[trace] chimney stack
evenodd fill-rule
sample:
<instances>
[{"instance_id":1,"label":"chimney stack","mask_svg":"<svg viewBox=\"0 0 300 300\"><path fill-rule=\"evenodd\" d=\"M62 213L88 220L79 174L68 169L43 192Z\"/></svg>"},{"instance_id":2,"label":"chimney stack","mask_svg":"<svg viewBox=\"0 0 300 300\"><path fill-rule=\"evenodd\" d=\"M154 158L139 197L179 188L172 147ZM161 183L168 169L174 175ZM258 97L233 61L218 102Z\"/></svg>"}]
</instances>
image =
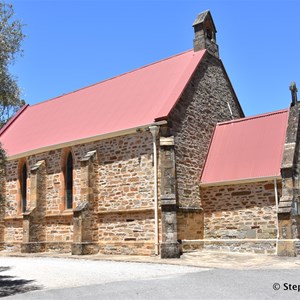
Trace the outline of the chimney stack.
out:
<instances>
[{"instance_id":1,"label":"chimney stack","mask_svg":"<svg viewBox=\"0 0 300 300\"><path fill-rule=\"evenodd\" d=\"M297 102L297 96L298 88L297 90L296 83L293 81L292 81L289 88L291 92L292 99L291 106L294 106Z\"/></svg>"},{"instance_id":2,"label":"chimney stack","mask_svg":"<svg viewBox=\"0 0 300 300\"><path fill-rule=\"evenodd\" d=\"M216 57L219 58L219 53L218 46L216 42L216 30L211 14L209 10L208 9L207 11L200 13L197 17L192 26L194 27L194 52L206 49L209 52Z\"/></svg>"}]
</instances>

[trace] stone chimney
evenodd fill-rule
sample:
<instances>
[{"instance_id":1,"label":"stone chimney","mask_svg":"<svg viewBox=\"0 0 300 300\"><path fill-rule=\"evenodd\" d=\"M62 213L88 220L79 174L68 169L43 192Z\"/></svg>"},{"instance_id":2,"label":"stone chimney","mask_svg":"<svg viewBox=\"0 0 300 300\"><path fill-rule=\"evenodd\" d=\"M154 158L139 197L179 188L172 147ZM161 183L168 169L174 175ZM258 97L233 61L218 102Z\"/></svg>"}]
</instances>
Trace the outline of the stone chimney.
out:
<instances>
[{"instance_id":1,"label":"stone chimney","mask_svg":"<svg viewBox=\"0 0 300 300\"><path fill-rule=\"evenodd\" d=\"M289 86L291 93L292 99L291 106L294 106L297 102L297 94L298 90L297 89L296 84L293 80L293 82L291 82L290 87Z\"/></svg>"},{"instance_id":2,"label":"stone chimney","mask_svg":"<svg viewBox=\"0 0 300 300\"><path fill-rule=\"evenodd\" d=\"M218 58L219 58L219 53L218 46L216 42L216 29L210 12L209 10L199 14L193 24L194 30L194 34L195 32L193 43L194 41L194 50L195 52L200 50L207 49L210 53Z\"/></svg>"}]
</instances>

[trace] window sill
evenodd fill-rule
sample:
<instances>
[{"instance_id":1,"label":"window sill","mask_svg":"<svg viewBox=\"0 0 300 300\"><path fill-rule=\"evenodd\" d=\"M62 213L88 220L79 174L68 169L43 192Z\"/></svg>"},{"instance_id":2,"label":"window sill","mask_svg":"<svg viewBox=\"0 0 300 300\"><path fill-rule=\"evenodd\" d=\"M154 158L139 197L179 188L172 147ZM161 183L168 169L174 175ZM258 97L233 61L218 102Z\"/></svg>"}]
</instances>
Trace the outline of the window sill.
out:
<instances>
[{"instance_id":1,"label":"window sill","mask_svg":"<svg viewBox=\"0 0 300 300\"><path fill-rule=\"evenodd\" d=\"M4 217L4 221L13 220L22 220L23 218L23 214L21 215L10 216Z\"/></svg>"}]
</instances>

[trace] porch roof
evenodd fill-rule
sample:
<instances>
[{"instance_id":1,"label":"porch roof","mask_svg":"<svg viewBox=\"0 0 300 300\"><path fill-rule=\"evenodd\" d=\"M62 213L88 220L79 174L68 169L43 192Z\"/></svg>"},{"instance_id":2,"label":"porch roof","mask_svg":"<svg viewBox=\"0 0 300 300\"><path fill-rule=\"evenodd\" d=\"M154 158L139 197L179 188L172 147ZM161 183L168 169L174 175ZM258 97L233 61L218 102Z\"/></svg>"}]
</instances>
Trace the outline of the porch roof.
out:
<instances>
[{"instance_id":1,"label":"porch roof","mask_svg":"<svg viewBox=\"0 0 300 300\"><path fill-rule=\"evenodd\" d=\"M214 132L209 151L200 181L202 185L215 185L238 181L244 181L256 179L259 180L266 178L275 178L280 176L280 172L286 135L288 116L289 111L287 109L278 111L217 124Z\"/></svg>"}]
</instances>

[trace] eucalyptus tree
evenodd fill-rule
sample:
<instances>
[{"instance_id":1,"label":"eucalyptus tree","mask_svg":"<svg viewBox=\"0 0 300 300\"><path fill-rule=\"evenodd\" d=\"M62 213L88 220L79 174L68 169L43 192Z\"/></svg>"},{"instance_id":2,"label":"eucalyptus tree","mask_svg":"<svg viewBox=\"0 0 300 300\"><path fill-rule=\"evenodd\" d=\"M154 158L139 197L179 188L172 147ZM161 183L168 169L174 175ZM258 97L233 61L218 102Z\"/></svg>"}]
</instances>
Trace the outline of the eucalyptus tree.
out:
<instances>
[{"instance_id":1,"label":"eucalyptus tree","mask_svg":"<svg viewBox=\"0 0 300 300\"><path fill-rule=\"evenodd\" d=\"M25 36L22 31L23 25L21 20L15 19L15 15L13 6L2 1L0 3L0 129L21 106L25 104L23 100L20 99L20 91L15 77L10 73L9 66L13 64L17 56L18 55L22 54L21 44Z\"/></svg>"},{"instance_id":2,"label":"eucalyptus tree","mask_svg":"<svg viewBox=\"0 0 300 300\"><path fill-rule=\"evenodd\" d=\"M20 98L20 91L15 77L10 72L9 68L15 61L18 55L22 54L21 44L25 36L22 31L23 27L21 20L16 19L13 6L2 1L0 3L0 129L4 126L7 121L14 115L19 108L26 103ZM5 152L1 147L1 142L0 145L0 171L2 170L5 163Z\"/></svg>"}]
</instances>

